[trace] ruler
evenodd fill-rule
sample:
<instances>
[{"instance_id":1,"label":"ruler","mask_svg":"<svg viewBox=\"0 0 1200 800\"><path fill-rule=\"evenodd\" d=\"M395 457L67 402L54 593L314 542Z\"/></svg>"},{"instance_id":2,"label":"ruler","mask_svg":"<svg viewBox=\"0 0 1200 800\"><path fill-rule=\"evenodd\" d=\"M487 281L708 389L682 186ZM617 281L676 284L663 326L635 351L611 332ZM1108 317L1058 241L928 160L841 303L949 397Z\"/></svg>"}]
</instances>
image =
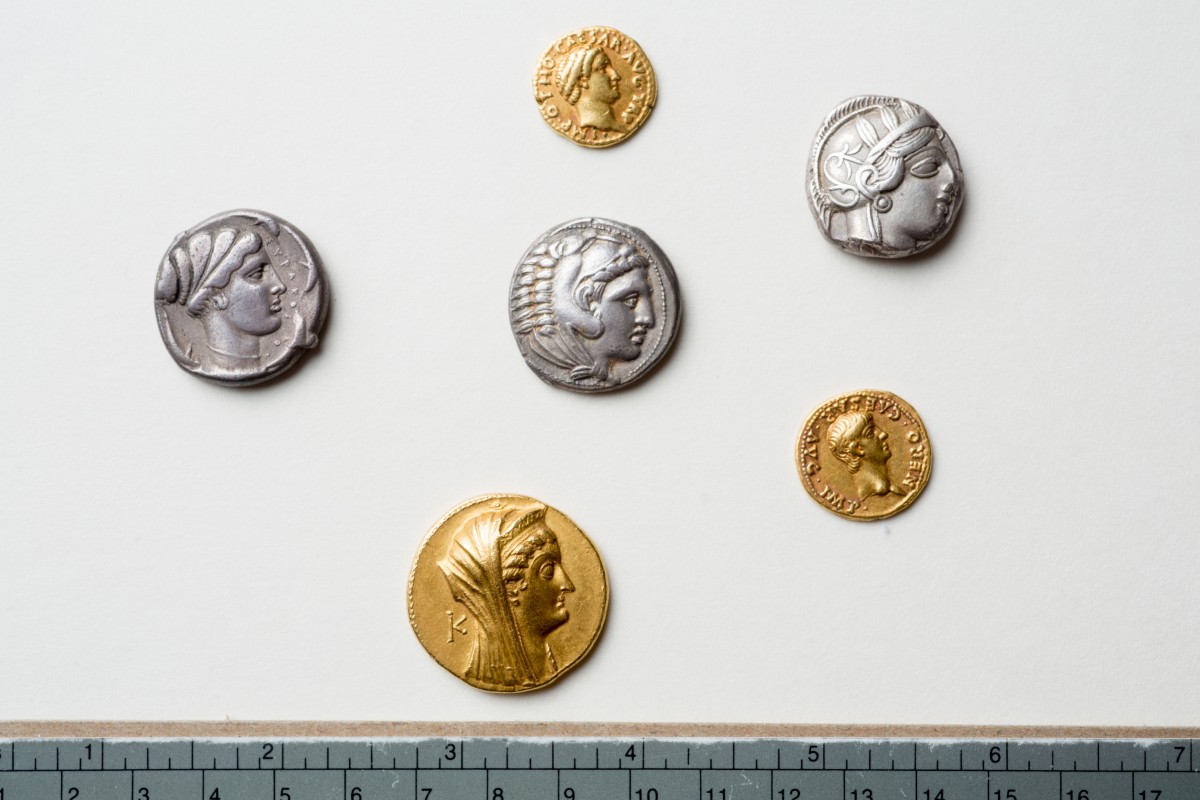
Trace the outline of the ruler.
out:
<instances>
[{"instance_id":1,"label":"ruler","mask_svg":"<svg viewBox=\"0 0 1200 800\"><path fill-rule=\"evenodd\" d=\"M1200 800L1200 739L1049 739L541 737L310 738L0 738L0 800Z\"/></svg>"}]
</instances>

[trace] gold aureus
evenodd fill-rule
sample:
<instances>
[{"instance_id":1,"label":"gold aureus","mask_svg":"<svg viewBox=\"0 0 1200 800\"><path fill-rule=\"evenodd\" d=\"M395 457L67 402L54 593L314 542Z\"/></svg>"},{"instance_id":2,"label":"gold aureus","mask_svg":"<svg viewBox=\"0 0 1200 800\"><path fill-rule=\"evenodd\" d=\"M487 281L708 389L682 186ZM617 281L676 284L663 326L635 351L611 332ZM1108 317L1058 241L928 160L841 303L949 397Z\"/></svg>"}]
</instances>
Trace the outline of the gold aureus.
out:
<instances>
[{"instance_id":1,"label":"gold aureus","mask_svg":"<svg viewBox=\"0 0 1200 800\"><path fill-rule=\"evenodd\" d=\"M887 391L866 390L842 395L825 403L812 413L799 434L796 446L796 463L802 483L811 497L824 508L849 519L868 521L890 517L911 505L927 484L930 476L932 456L928 435L920 418L908 403Z\"/></svg>"},{"instance_id":2,"label":"gold aureus","mask_svg":"<svg viewBox=\"0 0 1200 800\"><path fill-rule=\"evenodd\" d=\"M620 143L635 133L649 117L657 98L657 84L650 61L637 43L617 30L606 27L588 27L567 34L551 44L540 58L533 80L534 96L545 122L561 135L582 146L594 148L608 147Z\"/></svg>"},{"instance_id":3,"label":"gold aureus","mask_svg":"<svg viewBox=\"0 0 1200 800\"><path fill-rule=\"evenodd\" d=\"M536 500L519 495L498 494L472 498L448 513L428 534L415 557L408 585L408 607L411 624L421 644L438 663L473 687L492 692L524 692L551 684L587 656L600 635L608 609L608 583L601 557L588 537L564 514Z\"/></svg>"}]
</instances>

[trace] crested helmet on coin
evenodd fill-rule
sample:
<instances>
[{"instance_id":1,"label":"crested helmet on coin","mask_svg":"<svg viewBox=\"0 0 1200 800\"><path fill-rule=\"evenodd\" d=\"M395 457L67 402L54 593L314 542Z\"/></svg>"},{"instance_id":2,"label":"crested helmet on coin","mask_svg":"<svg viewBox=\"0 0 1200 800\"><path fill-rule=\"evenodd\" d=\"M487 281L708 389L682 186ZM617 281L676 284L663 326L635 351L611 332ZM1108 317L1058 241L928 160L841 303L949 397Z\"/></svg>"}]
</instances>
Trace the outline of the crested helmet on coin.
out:
<instances>
[{"instance_id":1,"label":"crested helmet on coin","mask_svg":"<svg viewBox=\"0 0 1200 800\"><path fill-rule=\"evenodd\" d=\"M860 255L891 258L907 256L924 251L941 239L954 223L963 198L963 175L953 143L931 114L916 104L892 97L866 96L848 100L830 113L817 133L808 167L809 202L821 230L828 239L849 252Z\"/></svg>"}]
</instances>

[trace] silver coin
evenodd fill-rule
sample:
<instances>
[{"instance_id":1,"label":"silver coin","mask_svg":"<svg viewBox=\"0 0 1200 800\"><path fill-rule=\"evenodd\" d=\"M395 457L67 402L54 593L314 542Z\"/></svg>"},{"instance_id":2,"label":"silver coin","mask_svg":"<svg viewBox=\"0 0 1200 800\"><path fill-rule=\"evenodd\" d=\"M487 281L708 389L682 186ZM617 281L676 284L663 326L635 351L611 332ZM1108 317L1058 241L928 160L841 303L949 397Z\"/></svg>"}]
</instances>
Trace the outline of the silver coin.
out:
<instances>
[{"instance_id":1,"label":"silver coin","mask_svg":"<svg viewBox=\"0 0 1200 800\"><path fill-rule=\"evenodd\" d=\"M510 299L510 323L526 364L547 383L574 391L592 393L615 390L641 379L662 359L673 343L680 322L680 299L674 271L665 255L642 230L603 218L580 218L558 225L538 238L522 257L513 276Z\"/></svg>"},{"instance_id":2,"label":"silver coin","mask_svg":"<svg viewBox=\"0 0 1200 800\"><path fill-rule=\"evenodd\" d=\"M816 135L807 171L810 207L825 237L848 252L865 256L895 258L922 252L937 243L951 227L962 204L964 178L953 142L930 113L917 105L894 97L860 96L843 102L827 116Z\"/></svg>"},{"instance_id":3,"label":"silver coin","mask_svg":"<svg viewBox=\"0 0 1200 800\"><path fill-rule=\"evenodd\" d=\"M258 211L238 210L219 214L176 236L159 266L155 289L155 305L159 328L168 351L185 371L227 385L245 386L271 379L293 365L305 351L314 347L328 307L319 259L313 246L301 232L280 218Z\"/></svg>"}]
</instances>

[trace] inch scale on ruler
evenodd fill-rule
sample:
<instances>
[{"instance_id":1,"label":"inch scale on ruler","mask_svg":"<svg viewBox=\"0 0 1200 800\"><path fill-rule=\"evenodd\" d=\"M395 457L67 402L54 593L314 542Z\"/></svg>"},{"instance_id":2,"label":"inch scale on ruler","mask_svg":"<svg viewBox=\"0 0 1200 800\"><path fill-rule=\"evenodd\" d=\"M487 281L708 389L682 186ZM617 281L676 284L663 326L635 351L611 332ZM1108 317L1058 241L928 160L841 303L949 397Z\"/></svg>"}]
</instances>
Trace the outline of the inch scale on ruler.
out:
<instances>
[{"instance_id":1,"label":"inch scale on ruler","mask_svg":"<svg viewBox=\"0 0 1200 800\"><path fill-rule=\"evenodd\" d=\"M0 739L0 800L1200 800L1200 750L1195 739L950 739L533 737L411 738L239 738L209 739Z\"/></svg>"}]
</instances>

